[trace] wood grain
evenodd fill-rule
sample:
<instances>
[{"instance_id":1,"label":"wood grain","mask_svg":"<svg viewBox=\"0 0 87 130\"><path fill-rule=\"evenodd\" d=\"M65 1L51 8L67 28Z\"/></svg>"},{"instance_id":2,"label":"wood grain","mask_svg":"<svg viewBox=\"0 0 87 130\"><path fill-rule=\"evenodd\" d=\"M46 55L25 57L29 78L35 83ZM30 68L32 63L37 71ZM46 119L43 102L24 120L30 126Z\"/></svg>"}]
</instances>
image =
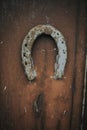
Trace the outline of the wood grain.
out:
<instances>
[{"instance_id":1,"label":"wood grain","mask_svg":"<svg viewBox=\"0 0 87 130\"><path fill-rule=\"evenodd\" d=\"M66 0L61 1L59 0L30 0L22 1L12 0L7 2L3 0L0 5L0 11L1 9L0 18L1 16L0 23L0 82L0 130L71 130L76 130L80 127L81 115L82 96L83 88L83 81L85 57L85 25L83 11L84 13L84 2L78 3L78 0L70 0L72 1ZM22 42L25 36L31 28L40 24L48 24L52 25L63 33L64 37L65 37L68 50L68 60L66 65L65 72L64 76L62 80L55 80L49 77L54 74L54 69L55 57L57 52L55 50L56 46L53 39L49 36L45 35L41 35L35 42L32 49L32 56L34 60L35 68L37 71L37 77L34 81L30 82L27 79L24 73L24 70L21 62L21 50ZM35 116L36 105L34 109L34 103L36 102L39 112L40 110L39 116ZM38 98L39 95L43 95L43 98Z\"/></svg>"}]
</instances>

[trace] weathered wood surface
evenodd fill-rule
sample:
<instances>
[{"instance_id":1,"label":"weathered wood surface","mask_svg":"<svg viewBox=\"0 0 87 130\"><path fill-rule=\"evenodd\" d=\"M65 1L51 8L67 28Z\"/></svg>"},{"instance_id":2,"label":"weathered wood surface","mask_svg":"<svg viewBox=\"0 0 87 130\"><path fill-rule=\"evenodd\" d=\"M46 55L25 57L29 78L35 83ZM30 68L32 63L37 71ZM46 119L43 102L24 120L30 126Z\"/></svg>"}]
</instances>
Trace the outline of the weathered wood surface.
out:
<instances>
[{"instance_id":1,"label":"weathered wood surface","mask_svg":"<svg viewBox=\"0 0 87 130\"><path fill-rule=\"evenodd\" d=\"M0 18L1 16L0 23L0 130L60 130L76 130L80 127L81 119L82 98L83 90L83 84L85 57L85 2L77 0L71 0L73 1L66 0L62 1L58 0L39 0L35 1L35 0L24 1L10 0L7 2L3 0L0 5L0 11L1 9ZM32 51L32 56L34 60L35 68L37 71L37 77L34 81L30 82L27 79L25 75L21 59L21 48L23 39L30 29L39 24L48 24L52 25L63 33L64 37L65 37L68 50L68 59L65 70L64 76L62 80L55 80L50 77L54 74L54 69L55 57L57 52L56 49L56 45L53 40L50 36L42 35L36 40L33 46Z\"/></svg>"}]
</instances>

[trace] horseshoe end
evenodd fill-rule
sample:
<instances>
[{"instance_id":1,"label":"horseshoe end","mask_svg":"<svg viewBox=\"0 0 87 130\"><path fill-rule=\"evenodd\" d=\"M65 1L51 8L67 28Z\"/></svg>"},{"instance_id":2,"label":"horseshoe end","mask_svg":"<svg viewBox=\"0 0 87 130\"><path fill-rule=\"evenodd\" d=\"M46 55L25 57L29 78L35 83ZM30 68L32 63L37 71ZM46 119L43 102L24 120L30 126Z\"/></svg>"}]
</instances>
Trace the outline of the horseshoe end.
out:
<instances>
[{"instance_id":1,"label":"horseshoe end","mask_svg":"<svg viewBox=\"0 0 87 130\"><path fill-rule=\"evenodd\" d=\"M27 77L29 81L31 81L35 79L37 75L36 71L35 70L31 72L33 73L26 72Z\"/></svg>"}]
</instances>

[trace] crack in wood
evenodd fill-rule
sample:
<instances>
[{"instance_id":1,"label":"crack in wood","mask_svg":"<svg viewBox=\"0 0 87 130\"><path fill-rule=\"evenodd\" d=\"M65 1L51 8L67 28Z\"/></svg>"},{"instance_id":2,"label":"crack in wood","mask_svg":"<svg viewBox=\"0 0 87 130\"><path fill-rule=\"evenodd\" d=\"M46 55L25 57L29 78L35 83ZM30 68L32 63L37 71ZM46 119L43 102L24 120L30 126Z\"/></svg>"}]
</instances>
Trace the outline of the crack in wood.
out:
<instances>
[{"instance_id":1,"label":"crack in wood","mask_svg":"<svg viewBox=\"0 0 87 130\"><path fill-rule=\"evenodd\" d=\"M33 109L36 117L39 118L41 115L43 104L43 94L39 94L37 98L35 100L33 104Z\"/></svg>"}]
</instances>

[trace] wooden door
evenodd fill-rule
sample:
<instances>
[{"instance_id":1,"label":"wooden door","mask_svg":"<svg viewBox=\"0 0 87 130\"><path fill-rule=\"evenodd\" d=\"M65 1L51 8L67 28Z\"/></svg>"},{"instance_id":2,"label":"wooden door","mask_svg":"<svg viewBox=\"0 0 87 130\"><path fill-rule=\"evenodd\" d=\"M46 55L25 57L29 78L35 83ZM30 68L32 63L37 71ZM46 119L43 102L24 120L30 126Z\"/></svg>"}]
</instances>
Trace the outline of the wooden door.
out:
<instances>
[{"instance_id":1,"label":"wooden door","mask_svg":"<svg viewBox=\"0 0 87 130\"><path fill-rule=\"evenodd\" d=\"M0 5L0 11L1 9L0 18L1 16L0 25L0 69L0 130L75 130L80 129L81 125L81 112L82 106L83 84L84 77L85 57L85 1L81 0L62 0L64 1L58 0L29 0L23 1L11 0L7 1L3 0ZM66 42L68 56L63 78L60 80L53 80L52 76L54 72L54 67L55 59L57 52L57 48L55 42L52 37L44 34L38 37L34 43L32 50L32 55L37 73L36 79L31 82L26 77L22 63L21 56L21 51L22 43L24 38L31 28L32 28L40 24L44 25L48 24L53 26L61 32L65 38Z\"/></svg>"}]
</instances>

